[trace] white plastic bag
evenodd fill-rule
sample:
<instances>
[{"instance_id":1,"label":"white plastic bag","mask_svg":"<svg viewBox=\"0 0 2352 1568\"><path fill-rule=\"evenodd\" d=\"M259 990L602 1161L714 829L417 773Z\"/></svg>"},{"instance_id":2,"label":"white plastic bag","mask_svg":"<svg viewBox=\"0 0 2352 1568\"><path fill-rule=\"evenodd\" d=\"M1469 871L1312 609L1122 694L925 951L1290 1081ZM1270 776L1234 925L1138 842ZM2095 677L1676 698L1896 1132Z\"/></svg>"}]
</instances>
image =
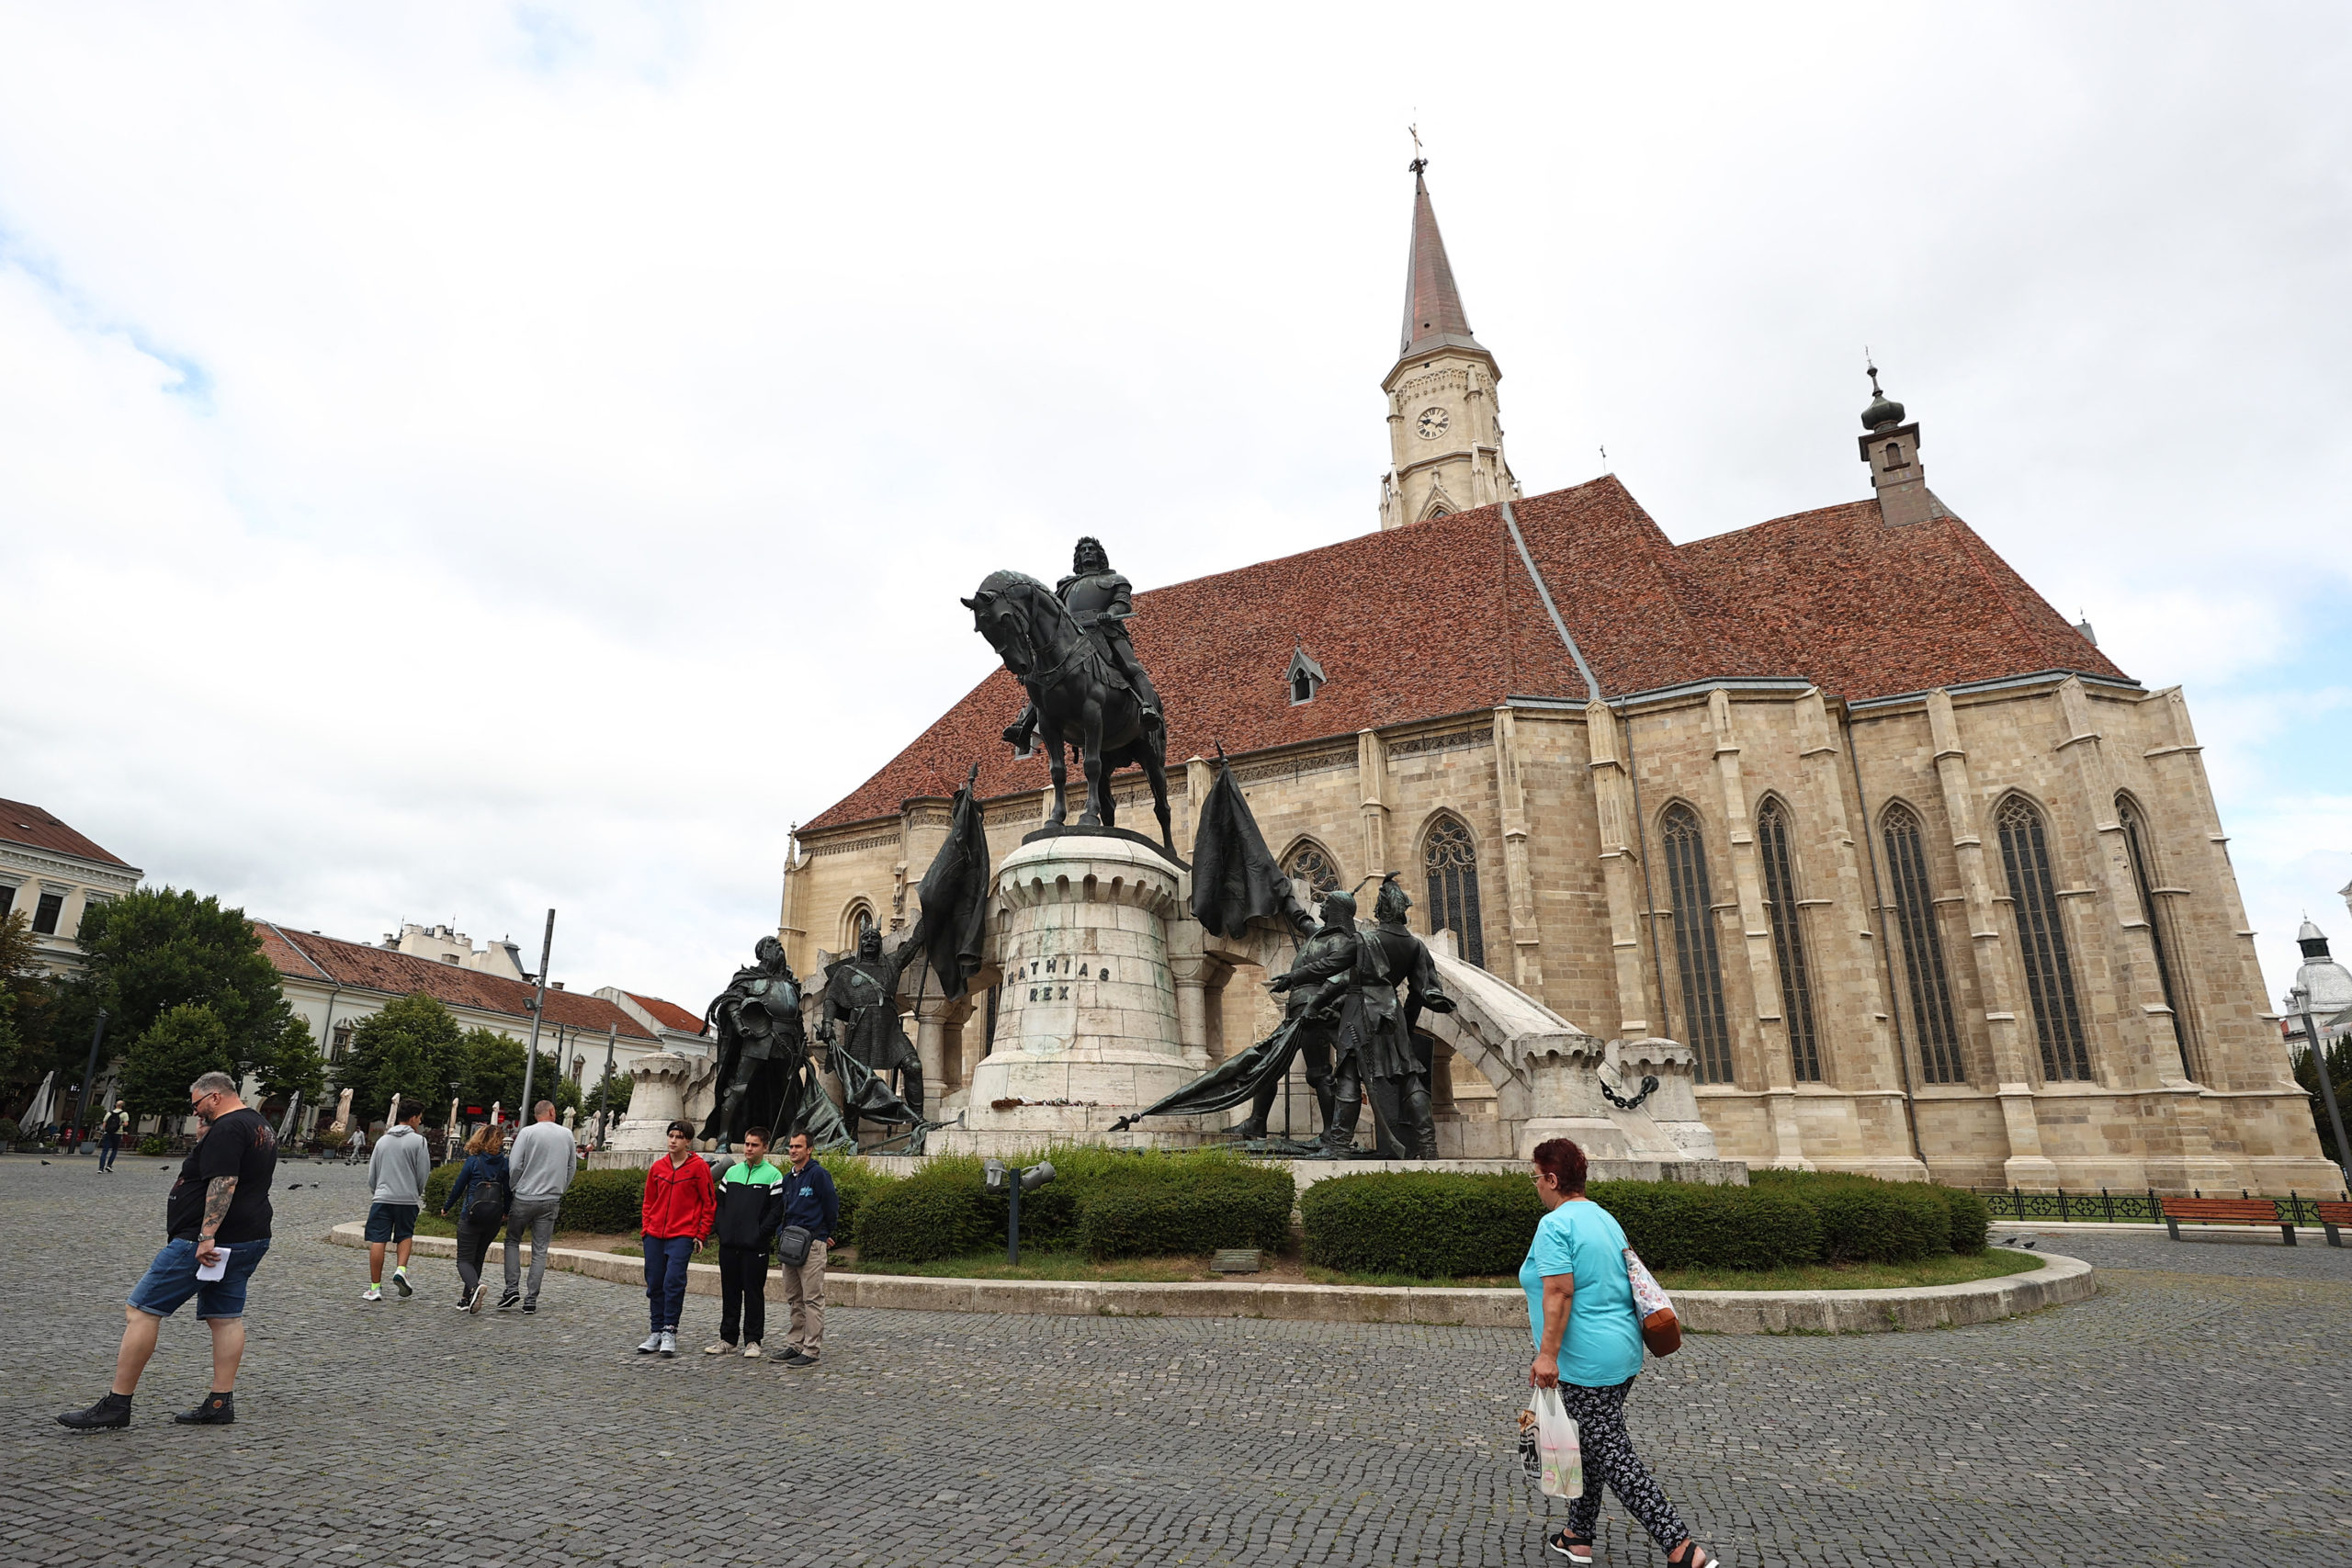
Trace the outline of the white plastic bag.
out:
<instances>
[{"instance_id":1,"label":"white plastic bag","mask_svg":"<svg viewBox=\"0 0 2352 1568\"><path fill-rule=\"evenodd\" d=\"M1535 1391L1536 1437L1541 1466L1539 1483L1541 1491L1547 1495L1574 1498L1581 1495L1584 1490L1579 1436L1577 1422L1566 1414L1556 1387Z\"/></svg>"}]
</instances>

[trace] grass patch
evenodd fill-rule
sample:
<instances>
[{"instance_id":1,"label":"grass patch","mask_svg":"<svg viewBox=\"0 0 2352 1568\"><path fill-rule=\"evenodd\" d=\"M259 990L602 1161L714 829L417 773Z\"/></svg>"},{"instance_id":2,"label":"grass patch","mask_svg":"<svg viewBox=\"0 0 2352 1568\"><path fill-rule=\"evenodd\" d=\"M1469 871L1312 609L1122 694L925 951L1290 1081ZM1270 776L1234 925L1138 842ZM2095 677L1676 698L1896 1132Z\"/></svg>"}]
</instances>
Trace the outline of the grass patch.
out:
<instances>
[{"instance_id":1,"label":"grass patch","mask_svg":"<svg viewBox=\"0 0 2352 1568\"><path fill-rule=\"evenodd\" d=\"M1312 1284L1422 1288L1469 1288L1520 1289L1515 1275L1457 1277L1422 1277L1389 1272L1349 1272L1310 1264L1302 1269L1306 1281Z\"/></svg>"},{"instance_id":2,"label":"grass patch","mask_svg":"<svg viewBox=\"0 0 2352 1568\"><path fill-rule=\"evenodd\" d=\"M839 1272L910 1277L1085 1282L1193 1282L1227 1279L1210 1269L1210 1257L1158 1257L1094 1261L1082 1253L1068 1251L1033 1251L1024 1247L1022 1263L1008 1267L1001 1250L917 1263L850 1260L838 1265ZM1231 1276L1238 1280L1261 1279L1265 1276Z\"/></svg>"},{"instance_id":3,"label":"grass patch","mask_svg":"<svg viewBox=\"0 0 2352 1568\"><path fill-rule=\"evenodd\" d=\"M1983 1254L1948 1254L1903 1264L1814 1264L1756 1271L1698 1268L1655 1271L1660 1284L1670 1293L1677 1291L1826 1291L1895 1289L1955 1284L2038 1270L2043 1262L2037 1255L1996 1247Z\"/></svg>"}]
</instances>

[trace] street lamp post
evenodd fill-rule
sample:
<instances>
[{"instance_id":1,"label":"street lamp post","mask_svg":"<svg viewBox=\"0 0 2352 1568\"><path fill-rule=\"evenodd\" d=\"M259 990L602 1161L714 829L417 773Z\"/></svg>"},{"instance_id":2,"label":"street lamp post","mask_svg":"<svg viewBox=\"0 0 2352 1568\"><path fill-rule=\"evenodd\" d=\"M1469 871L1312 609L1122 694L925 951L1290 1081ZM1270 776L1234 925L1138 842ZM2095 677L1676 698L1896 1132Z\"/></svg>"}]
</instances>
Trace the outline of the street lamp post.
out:
<instances>
[{"instance_id":1,"label":"street lamp post","mask_svg":"<svg viewBox=\"0 0 2352 1568\"><path fill-rule=\"evenodd\" d=\"M90 1099L94 1089L100 1046L107 1025L108 1016L107 1010L101 1008L96 1010L95 1024L74 1123L78 1134L86 1138L87 1114Z\"/></svg>"},{"instance_id":2,"label":"street lamp post","mask_svg":"<svg viewBox=\"0 0 2352 1568\"><path fill-rule=\"evenodd\" d=\"M2301 1021L2307 1047L2312 1054L2312 1063L2334 1134L2337 1152L2339 1175L2348 1191L2352 1191L2352 1177L2346 1174L2347 1164L2352 1164L2352 1145L2347 1145L2345 1126L2335 1093L2327 1055L2310 1010L2309 987L2299 984L2290 991L2290 999Z\"/></svg>"},{"instance_id":3,"label":"street lamp post","mask_svg":"<svg viewBox=\"0 0 2352 1568\"><path fill-rule=\"evenodd\" d=\"M1051 1163L1043 1161L1025 1169L1010 1169L1000 1160L991 1157L984 1163L985 1185L989 1190L1005 1190L1008 1196L1008 1265L1017 1265L1019 1261L1020 1201L1023 1191L1040 1187L1055 1179L1056 1171Z\"/></svg>"},{"instance_id":4,"label":"street lamp post","mask_svg":"<svg viewBox=\"0 0 2352 1568\"><path fill-rule=\"evenodd\" d=\"M526 1075L523 1087L523 1102L520 1115L526 1124L529 1117L537 1046L548 982L548 975L556 912L552 907L548 912L543 944L542 956L532 1009L532 1025L526 1050Z\"/></svg>"}]
</instances>

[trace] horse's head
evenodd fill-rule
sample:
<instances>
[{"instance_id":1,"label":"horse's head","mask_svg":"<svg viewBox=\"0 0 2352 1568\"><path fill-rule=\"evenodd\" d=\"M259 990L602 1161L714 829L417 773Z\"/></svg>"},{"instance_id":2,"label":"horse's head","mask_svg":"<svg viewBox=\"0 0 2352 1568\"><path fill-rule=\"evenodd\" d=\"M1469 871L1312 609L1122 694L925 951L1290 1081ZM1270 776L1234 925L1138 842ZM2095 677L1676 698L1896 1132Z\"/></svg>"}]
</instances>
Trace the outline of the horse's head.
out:
<instances>
[{"instance_id":1,"label":"horse's head","mask_svg":"<svg viewBox=\"0 0 2352 1568\"><path fill-rule=\"evenodd\" d=\"M1016 677L1027 676L1038 667L1038 636L1030 620L1027 589L1042 590L1042 585L1016 571L997 571L986 578L974 596L959 601L974 614L976 629L989 642L1007 668Z\"/></svg>"}]
</instances>

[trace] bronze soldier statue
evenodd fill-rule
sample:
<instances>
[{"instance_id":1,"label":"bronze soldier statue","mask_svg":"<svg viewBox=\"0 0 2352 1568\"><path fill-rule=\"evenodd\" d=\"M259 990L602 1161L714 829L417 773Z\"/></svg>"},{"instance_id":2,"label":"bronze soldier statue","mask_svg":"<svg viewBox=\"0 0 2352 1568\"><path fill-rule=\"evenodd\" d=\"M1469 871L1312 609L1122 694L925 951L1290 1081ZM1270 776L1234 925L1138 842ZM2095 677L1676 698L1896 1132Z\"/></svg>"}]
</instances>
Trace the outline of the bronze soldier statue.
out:
<instances>
[{"instance_id":1,"label":"bronze soldier statue","mask_svg":"<svg viewBox=\"0 0 2352 1568\"><path fill-rule=\"evenodd\" d=\"M1380 1156L1385 1159L1432 1158L1437 1155L1429 1089L1430 1055L1415 1036L1414 1026L1422 1011L1451 1013L1457 1004L1442 991L1428 947L1405 926L1405 914L1412 903L1392 874L1384 880L1375 900L1376 930L1356 935L1350 969L1343 978L1325 983L1324 995L1343 985L1336 1044L1335 1115L1325 1133L1325 1156L1340 1158L1352 1143L1362 1092L1368 1088L1374 1102ZM1400 983L1408 988L1401 1007L1396 988Z\"/></svg>"},{"instance_id":2,"label":"bronze soldier statue","mask_svg":"<svg viewBox=\"0 0 2352 1568\"><path fill-rule=\"evenodd\" d=\"M1112 570L1099 539L1086 536L1078 541L1073 556L1073 573L1057 582L1056 593L1114 671L1125 681L1143 708L1146 728L1163 723L1160 700L1135 652L1124 623L1134 615L1130 581ZM1033 701L1003 733L1003 738L1022 752L1029 751L1037 717Z\"/></svg>"},{"instance_id":3,"label":"bronze soldier statue","mask_svg":"<svg viewBox=\"0 0 2352 1568\"><path fill-rule=\"evenodd\" d=\"M923 1081L920 1061L900 1023L895 999L904 967L923 958L923 924L919 919L908 941L889 955L883 954L881 931L869 928L861 937L857 955L835 961L829 974L818 1034L879 1077L895 1070L901 1074L899 1099L920 1117L923 1108ZM843 1121L853 1138L859 1127L859 1108L854 1100L843 1109Z\"/></svg>"},{"instance_id":4,"label":"bronze soldier statue","mask_svg":"<svg viewBox=\"0 0 2352 1568\"><path fill-rule=\"evenodd\" d=\"M1335 1115L1331 1044L1338 1022L1334 1006L1312 1011L1325 984L1346 974L1352 964L1356 940L1354 898L1345 891L1332 890L1323 895L1319 920L1299 947L1290 969L1269 983L1270 991L1287 992L1285 1018L1296 1021L1296 1048L1304 1055L1306 1083L1318 1102L1323 1126L1329 1127ZM1235 1130L1243 1141L1264 1139L1272 1102L1283 1088L1283 1078L1273 1076L1257 1087L1250 1116Z\"/></svg>"},{"instance_id":5,"label":"bronze soldier statue","mask_svg":"<svg viewBox=\"0 0 2352 1568\"><path fill-rule=\"evenodd\" d=\"M755 964L738 970L727 988L706 1010L706 1023L714 1026L718 1044L718 1096L701 1135L731 1146L750 1125L790 1126L799 1092L806 1045L801 1015L801 992L778 938L764 935L755 946Z\"/></svg>"}]
</instances>

